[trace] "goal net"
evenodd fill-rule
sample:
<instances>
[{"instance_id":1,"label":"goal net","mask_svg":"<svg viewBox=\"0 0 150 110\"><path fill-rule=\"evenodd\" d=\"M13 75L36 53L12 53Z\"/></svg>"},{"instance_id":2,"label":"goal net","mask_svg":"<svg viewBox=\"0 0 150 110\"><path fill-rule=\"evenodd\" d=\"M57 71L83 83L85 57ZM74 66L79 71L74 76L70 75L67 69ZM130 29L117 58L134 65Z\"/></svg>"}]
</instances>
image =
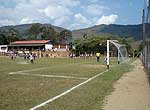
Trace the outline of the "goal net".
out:
<instances>
[{"instance_id":1,"label":"goal net","mask_svg":"<svg viewBox=\"0 0 150 110\"><path fill-rule=\"evenodd\" d=\"M117 59L119 63L125 63L129 62L129 59L126 46L122 44L121 44L116 40L110 40L110 43L115 44L113 45L117 48L118 52Z\"/></svg>"}]
</instances>

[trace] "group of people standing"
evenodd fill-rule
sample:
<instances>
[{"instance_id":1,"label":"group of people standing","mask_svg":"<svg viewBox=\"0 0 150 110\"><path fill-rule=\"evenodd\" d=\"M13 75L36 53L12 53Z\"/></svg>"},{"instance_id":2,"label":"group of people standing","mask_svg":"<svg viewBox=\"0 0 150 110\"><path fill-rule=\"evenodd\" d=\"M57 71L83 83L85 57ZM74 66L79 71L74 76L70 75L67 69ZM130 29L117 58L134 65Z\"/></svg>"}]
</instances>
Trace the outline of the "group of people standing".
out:
<instances>
[{"instance_id":1,"label":"group of people standing","mask_svg":"<svg viewBox=\"0 0 150 110\"><path fill-rule=\"evenodd\" d=\"M34 64L34 61L36 56L34 54L30 53L25 53L25 51L23 55L25 61L26 60L30 60L31 64Z\"/></svg>"},{"instance_id":2,"label":"group of people standing","mask_svg":"<svg viewBox=\"0 0 150 110\"><path fill-rule=\"evenodd\" d=\"M30 60L31 64L34 64L34 61L36 57L36 55L32 53L33 52L27 53L23 52L24 61L25 60ZM11 52L10 56L11 60L13 60L14 61L18 55L16 54L18 53L12 52Z\"/></svg>"}]
</instances>

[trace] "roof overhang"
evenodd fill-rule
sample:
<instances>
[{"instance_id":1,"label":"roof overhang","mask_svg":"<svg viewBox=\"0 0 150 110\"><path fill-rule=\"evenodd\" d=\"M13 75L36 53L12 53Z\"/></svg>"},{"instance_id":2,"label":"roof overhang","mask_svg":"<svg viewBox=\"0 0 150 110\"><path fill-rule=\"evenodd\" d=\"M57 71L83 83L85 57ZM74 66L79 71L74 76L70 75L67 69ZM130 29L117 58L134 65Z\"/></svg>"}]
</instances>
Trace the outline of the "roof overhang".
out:
<instances>
[{"instance_id":1,"label":"roof overhang","mask_svg":"<svg viewBox=\"0 0 150 110\"><path fill-rule=\"evenodd\" d=\"M50 40L28 40L26 41L16 41L9 44L12 45L23 45L26 44L24 45L29 44L27 45L32 44L46 44L50 43Z\"/></svg>"},{"instance_id":2,"label":"roof overhang","mask_svg":"<svg viewBox=\"0 0 150 110\"><path fill-rule=\"evenodd\" d=\"M18 47L31 46L36 46L34 47L39 46L44 46L46 44L21 44L19 45L11 44L7 46L10 47Z\"/></svg>"}]
</instances>

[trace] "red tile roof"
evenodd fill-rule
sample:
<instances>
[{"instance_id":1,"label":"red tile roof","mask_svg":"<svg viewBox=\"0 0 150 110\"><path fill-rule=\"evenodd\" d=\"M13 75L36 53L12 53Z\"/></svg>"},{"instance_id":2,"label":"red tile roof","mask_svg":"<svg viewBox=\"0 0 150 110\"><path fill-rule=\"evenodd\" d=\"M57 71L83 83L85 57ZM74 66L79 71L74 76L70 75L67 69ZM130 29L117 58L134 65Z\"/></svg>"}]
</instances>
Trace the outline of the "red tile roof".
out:
<instances>
[{"instance_id":1,"label":"red tile roof","mask_svg":"<svg viewBox=\"0 0 150 110\"><path fill-rule=\"evenodd\" d=\"M17 41L10 43L13 44L45 44L49 42L51 40L28 40L26 41Z\"/></svg>"}]
</instances>

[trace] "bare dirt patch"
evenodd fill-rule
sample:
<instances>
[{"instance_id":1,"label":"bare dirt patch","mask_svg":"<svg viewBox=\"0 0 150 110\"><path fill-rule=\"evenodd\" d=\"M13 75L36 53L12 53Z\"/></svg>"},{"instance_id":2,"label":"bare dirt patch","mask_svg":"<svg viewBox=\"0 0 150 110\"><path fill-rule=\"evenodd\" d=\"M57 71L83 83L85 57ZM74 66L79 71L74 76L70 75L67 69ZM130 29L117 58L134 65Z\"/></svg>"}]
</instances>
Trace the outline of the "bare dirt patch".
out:
<instances>
[{"instance_id":1,"label":"bare dirt patch","mask_svg":"<svg viewBox=\"0 0 150 110\"><path fill-rule=\"evenodd\" d=\"M143 69L143 67L141 62L138 58L133 64L135 66L133 70L134 71L129 72L126 74L114 84L114 88L115 88L114 92L112 92L112 94L106 97L105 101L106 101L104 106L104 110L150 110L150 86L147 79L146 74Z\"/></svg>"}]
</instances>

